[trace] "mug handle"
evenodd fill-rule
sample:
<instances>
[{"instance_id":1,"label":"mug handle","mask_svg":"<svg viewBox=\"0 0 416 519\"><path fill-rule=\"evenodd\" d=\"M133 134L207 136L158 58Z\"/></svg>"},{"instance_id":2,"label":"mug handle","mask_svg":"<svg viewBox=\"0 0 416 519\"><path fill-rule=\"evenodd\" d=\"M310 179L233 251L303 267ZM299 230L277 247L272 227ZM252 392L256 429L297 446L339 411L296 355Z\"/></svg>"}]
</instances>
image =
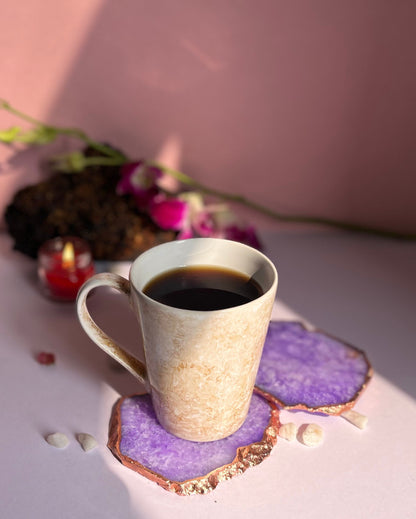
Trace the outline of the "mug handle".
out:
<instances>
[{"instance_id":1,"label":"mug handle","mask_svg":"<svg viewBox=\"0 0 416 519\"><path fill-rule=\"evenodd\" d=\"M148 383L146 365L127 352L120 346L99 327L92 318L87 307L86 300L88 295L91 290L98 287L107 286L113 288L126 295L130 298L130 282L126 279L116 274L108 273L102 273L94 276L85 282L78 292L76 305L78 318L86 334L104 351L124 367L143 384L147 387Z\"/></svg>"}]
</instances>

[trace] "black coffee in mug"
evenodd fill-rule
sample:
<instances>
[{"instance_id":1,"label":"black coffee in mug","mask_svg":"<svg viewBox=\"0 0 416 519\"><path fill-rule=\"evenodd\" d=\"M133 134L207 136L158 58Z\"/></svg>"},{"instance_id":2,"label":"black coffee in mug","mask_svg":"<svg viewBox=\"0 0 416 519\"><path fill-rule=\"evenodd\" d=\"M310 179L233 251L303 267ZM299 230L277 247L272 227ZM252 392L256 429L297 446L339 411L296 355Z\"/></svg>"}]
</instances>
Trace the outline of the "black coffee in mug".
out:
<instances>
[{"instance_id":1,"label":"black coffee in mug","mask_svg":"<svg viewBox=\"0 0 416 519\"><path fill-rule=\"evenodd\" d=\"M261 296L263 292L259 284L247 275L234 270L220 267L199 265L178 268L167 271L155 277L144 287L143 292L152 299L169 306L187 310L204 311L220 310L237 306L247 303Z\"/></svg>"}]
</instances>

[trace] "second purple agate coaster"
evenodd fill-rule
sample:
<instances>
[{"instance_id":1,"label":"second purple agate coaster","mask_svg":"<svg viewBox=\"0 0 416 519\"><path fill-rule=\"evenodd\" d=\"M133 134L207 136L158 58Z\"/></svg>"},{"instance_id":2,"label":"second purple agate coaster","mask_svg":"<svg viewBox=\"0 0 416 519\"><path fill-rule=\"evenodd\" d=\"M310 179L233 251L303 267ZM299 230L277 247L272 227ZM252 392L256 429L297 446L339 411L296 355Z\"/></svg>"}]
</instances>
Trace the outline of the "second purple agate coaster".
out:
<instances>
[{"instance_id":1,"label":"second purple agate coaster","mask_svg":"<svg viewBox=\"0 0 416 519\"><path fill-rule=\"evenodd\" d=\"M352 407L372 376L372 368L364 352L340 340L320 331L309 331L299 322L271 321L264 347L256 382L257 387L273 396L280 407L287 409L298 409L334 415L338 415Z\"/></svg>"},{"instance_id":2,"label":"second purple agate coaster","mask_svg":"<svg viewBox=\"0 0 416 519\"><path fill-rule=\"evenodd\" d=\"M255 391L252 398L247 418L239 430L227 438L211 442L192 442L175 437L163 429L157 420L149 395L137 395L121 398L115 405L111 419L108 446L115 456L125 465L165 488L180 495L201 494L206 493L214 489L220 481L229 479L262 462L270 453L277 440L279 428L279 412L277 406L267 397Z\"/></svg>"}]
</instances>

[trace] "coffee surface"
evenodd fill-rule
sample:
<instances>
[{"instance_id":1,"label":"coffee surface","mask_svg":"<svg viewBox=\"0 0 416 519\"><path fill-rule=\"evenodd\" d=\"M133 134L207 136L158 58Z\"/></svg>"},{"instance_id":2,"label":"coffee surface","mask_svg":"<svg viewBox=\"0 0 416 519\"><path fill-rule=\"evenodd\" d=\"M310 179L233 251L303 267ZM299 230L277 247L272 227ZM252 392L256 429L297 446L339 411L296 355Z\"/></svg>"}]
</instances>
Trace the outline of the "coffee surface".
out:
<instances>
[{"instance_id":1,"label":"coffee surface","mask_svg":"<svg viewBox=\"0 0 416 519\"><path fill-rule=\"evenodd\" d=\"M153 278L144 288L143 292L148 296L157 301L166 305L182 309L201 311L207 311L218 310L238 306L249 302L261 296L263 292L258 283L243 273L225 268L209 266L192 266L169 270Z\"/></svg>"}]
</instances>

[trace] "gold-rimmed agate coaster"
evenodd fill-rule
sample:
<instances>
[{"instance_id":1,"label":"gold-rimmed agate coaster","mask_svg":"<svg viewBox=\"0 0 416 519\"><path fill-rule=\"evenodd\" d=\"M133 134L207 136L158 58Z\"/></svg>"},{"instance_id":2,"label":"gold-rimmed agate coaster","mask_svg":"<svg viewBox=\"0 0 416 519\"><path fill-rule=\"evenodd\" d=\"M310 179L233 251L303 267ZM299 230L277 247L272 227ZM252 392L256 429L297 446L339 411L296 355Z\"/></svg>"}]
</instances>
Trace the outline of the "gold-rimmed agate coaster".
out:
<instances>
[{"instance_id":1,"label":"gold-rimmed agate coaster","mask_svg":"<svg viewBox=\"0 0 416 519\"><path fill-rule=\"evenodd\" d=\"M149 395L136 395L120 398L116 403L111 417L108 446L122 464L144 476L167 490L182 496L197 494L205 494L213 490L222 481L230 479L261 463L269 455L277 441L279 429L279 411L275 403L268 396L254 390L247 418L238 431L224 439L210 442L193 442L181 439L165 431L158 422Z\"/></svg>"},{"instance_id":2,"label":"gold-rimmed agate coaster","mask_svg":"<svg viewBox=\"0 0 416 519\"><path fill-rule=\"evenodd\" d=\"M271 321L264 347L256 382L257 388L271 396L280 408L322 413L330 415L339 415L352 408L368 384L372 376L372 368L365 352L339 339L318 330L308 330L299 322Z\"/></svg>"}]
</instances>

